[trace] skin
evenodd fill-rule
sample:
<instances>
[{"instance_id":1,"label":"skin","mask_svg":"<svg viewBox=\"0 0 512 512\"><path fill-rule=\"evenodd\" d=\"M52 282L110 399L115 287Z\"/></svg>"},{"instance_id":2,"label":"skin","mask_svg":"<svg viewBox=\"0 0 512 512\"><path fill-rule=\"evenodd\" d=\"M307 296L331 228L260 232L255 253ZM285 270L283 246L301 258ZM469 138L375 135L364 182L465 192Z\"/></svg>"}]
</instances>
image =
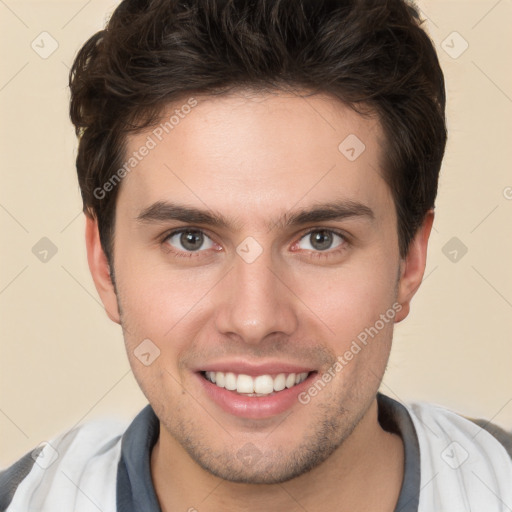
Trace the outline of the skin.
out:
<instances>
[{"instance_id":1,"label":"skin","mask_svg":"<svg viewBox=\"0 0 512 512\"><path fill-rule=\"evenodd\" d=\"M203 365L230 356L253 361L276 360L315 367L320 378L365 328L371 327L393 304L402 306L393 321L403 321L423 276L433 213L429 211L403 259L399 254L396 215L391 193L382 176L381 161L386 147L378 119L364 118L329 96L316 95L305 98L285 93L246 93L198 98L198 105L123 180L117 201L114 252L115 288L110 280L108 263L101 248L96 221L87 219L86 236L89 265L96 286L110 319L122 325L128 357L135 377L160 420L160 435L151 457L152 477L162 510L238 511L323 510L335 501L337 510L394 510L403 478L403 446L400 437L384 431L378 422L376 395L389 357L393 328L392 320L306 405L297 402L287 412L263 419L240 418L224 411L205 394L194 372ZM136 220L143 210L157 201L170 201L220 213L232 224L228 228L172 220L145 222ZM289 227L277 221L282 215L337 200L362 203L373 211L373 218L362 215ZM186 251L178 236L164 240L170 230L184 227L201 229L207 237L199 251ZM367 147L355 161L349 161L337 147L350 134L355 134ZM136 358L133 351L147 337L160 349L160 356L147 367ZM250 265L235 250L247 237L254 237L263 251ZM333 234L332 245L321 251L307 232L312 229L340 231L346 238ZM261 458L249 466L236 455L248 442L255 446ZM152 129L128 137L128 155L144 144Z\"/></svg>"}]
</instances>

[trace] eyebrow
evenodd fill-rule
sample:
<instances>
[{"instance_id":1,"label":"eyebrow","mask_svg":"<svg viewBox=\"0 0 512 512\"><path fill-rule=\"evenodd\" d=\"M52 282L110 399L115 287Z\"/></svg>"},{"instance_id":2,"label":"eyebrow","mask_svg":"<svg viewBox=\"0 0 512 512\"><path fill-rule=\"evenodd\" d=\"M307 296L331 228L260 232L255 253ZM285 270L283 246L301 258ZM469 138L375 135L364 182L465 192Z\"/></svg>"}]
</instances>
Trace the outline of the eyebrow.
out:
<instances>
[{"instance_id":1,"label":"eyebrow","mask_svg":"<svg viewBox=\"0 0 512 512\"><path fill-rule=\"evenodd\" d=\"M365 218L371 221L375 219L373 210L362 203L349 200L341 200L314 205L302 210L283 213L276 221L267 223L269 231L277 226L281 228L294 227L309 223L316 223L331 220L341 220L349 218ZM219 228L230 229L236 231L240 229L242 224L238 221L229 221L223 214L207 209L203 209L166 201L158 201L142 210L136 218L137 223L158 223L176 220L191 224L201 224Z\"/></svg>"}]
</instances>

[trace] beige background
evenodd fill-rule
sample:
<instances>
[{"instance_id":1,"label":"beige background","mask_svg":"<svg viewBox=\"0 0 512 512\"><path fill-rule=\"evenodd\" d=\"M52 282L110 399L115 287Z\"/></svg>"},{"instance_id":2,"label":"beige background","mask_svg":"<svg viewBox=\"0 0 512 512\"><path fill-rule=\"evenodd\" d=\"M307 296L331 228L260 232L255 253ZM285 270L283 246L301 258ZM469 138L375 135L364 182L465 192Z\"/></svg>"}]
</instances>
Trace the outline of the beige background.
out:
<instances>
[{"instance_id":1,"label":"beige background","mask_svg":"<svg viewBox=\"0 0 512 512\"><path fill-rule=\"evenodd\" d=\"M0 355L0 466L6 466L40 443L81 422L106 414L132 418L146 403L128 366L120 328L105 317L87 268L84 244L84 223L74 166L76 142L67 114L67 74L76 50L94 31L99 30L117 2L112 0L48 1L0 0L0 31L2 54L0 77L0 143L1 147L0 230L2 243L0 277L1 350ZM411 316L397 327L392 357L381 390L401 401L426 400L439 403L467 415L484 417L512 429L512 187L512 101L512 76L510 64L512 0L426 0L418 3L428 20L426 26L438 48L445 74L448 93L449 143L443 167L425 282L413 303ZM33 254L32 247L43 237L49 238L59 251L44 264ZM467 247L467 253L453 263L442 251L453 236ZM59 47L44 59L31 47L31 43L41 53L52 49L52 39L41 32L48 32Z\"/></svg>"}]
</instances>

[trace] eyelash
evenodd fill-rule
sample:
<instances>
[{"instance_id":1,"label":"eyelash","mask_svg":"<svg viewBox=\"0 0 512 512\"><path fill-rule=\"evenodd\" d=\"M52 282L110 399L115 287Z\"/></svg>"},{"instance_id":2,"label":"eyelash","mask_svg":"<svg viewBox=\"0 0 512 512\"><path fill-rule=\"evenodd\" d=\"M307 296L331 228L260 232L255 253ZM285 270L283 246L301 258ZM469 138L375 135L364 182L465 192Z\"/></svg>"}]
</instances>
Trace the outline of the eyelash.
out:
<instances>
[{"instance_id":1,"label":"eyelash","mask_svg":"<svg viewBox=\"0 0 512 512\"><path fill-rule=\"evenodd\" d=\"M311 234L314 233L323 231L335 234L342 239L342 244L337 248L333 250L319 251L310 251L313 258L327 258L332 257L346 250L349 243L348 237L343 233L335 229L329 228L313 228L299 236L299 241ZM161 243L167 245L166 251L172 253L174 258L188 258L197 257L195 255L203 251L176 251L170 244L166 244L167 241L175 235L191 231L196 231L201 233L211 239L202 229L189 227L171 231L164 236Z\"/></svg>"}]
</instances>

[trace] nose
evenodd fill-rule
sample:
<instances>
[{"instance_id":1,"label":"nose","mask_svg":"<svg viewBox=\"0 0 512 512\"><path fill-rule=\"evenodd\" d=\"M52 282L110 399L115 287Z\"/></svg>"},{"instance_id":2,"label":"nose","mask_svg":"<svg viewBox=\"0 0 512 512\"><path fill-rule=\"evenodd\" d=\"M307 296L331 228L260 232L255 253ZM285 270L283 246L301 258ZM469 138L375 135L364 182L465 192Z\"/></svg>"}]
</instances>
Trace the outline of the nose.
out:
<instances>
[{"instance_id":1,"label":"nose","mask_svg":"<svg viewBox=\"0 0 512 512\"><path fill-rule=\"evenodd\" d=\"M216 297L219 301L216 317L216 326L219 332L225 335L235 336L249 344L257 344L270 335L277 334L290 336L296 329L298 324L297 307L297 299L287 285L282 266L274 265L269 251L264 251L255 261L248 263L241 257L235 254L234 261L234 268L227 274L220 296Z\"/></svg>"}]
</instances>

